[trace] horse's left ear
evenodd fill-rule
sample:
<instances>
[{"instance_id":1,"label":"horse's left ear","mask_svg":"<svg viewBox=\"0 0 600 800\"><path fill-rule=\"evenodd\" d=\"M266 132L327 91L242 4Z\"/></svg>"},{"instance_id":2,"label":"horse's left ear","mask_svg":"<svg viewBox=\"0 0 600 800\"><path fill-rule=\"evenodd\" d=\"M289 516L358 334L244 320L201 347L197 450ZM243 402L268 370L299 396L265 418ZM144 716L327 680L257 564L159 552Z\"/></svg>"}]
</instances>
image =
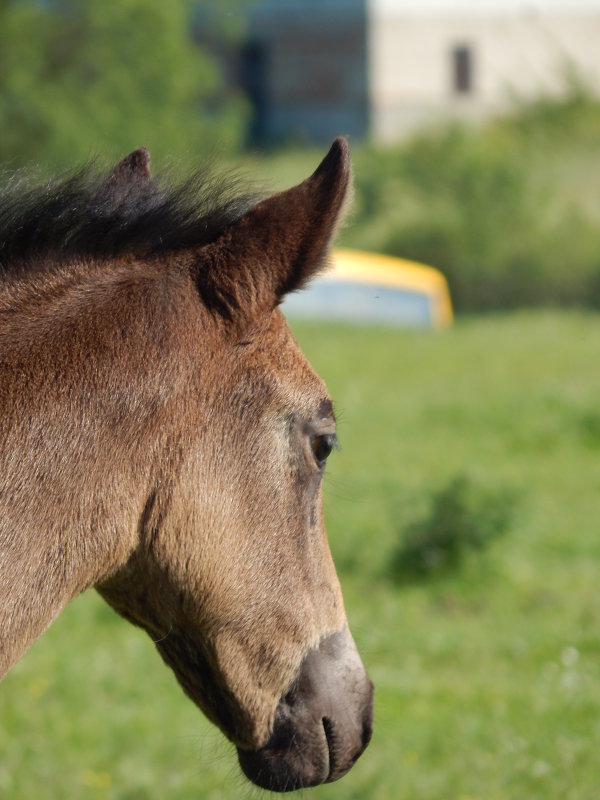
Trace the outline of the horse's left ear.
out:
<instances>
[{"instance_id":1,"label":"horse's left ear","mask_svg":"<svg viewBox=\"0 0 600 800\"><path fill-rule=\"evenodd\" d=\"M205 302L232 320L256 315L273 309L288 292L301 288L307 280L324 267L328 248L340 221L351 182L349 147L345 139L339 137L313 175L297 186L266 199L247 212L215 242L205 247L199 254L197 281Z\"/></svg>"},{"instance_id":2,"label":"horse's left ear","mask_svg":"<svg viewBox=\"0 0 600 800\"><path fill-rule=\"evenodd\" d=\"M150 169L150 152L142 146L129 154L116 165L99 185L97 191L97 201L104 204L112 211L116 210L134 196L155 190Z\"/></svg>"}]
</instances>

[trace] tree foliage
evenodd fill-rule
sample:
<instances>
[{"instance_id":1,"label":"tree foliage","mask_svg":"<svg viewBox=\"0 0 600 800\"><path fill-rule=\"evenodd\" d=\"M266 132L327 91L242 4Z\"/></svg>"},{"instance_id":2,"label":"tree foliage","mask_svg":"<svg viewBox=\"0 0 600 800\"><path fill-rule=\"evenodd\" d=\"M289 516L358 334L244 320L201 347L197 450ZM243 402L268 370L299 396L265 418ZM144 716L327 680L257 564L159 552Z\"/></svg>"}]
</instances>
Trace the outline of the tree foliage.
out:
<instances>
[{"instance_id":1,"label":"tree foliage","mask_svg":"<svg viewBox=\"0 0 600 800\"><path fill-rule=\"evenodd\" d=\"M149 147L156 161L168 156L194 158L216 150L227 152L241 141L246 110L243 99L226 92L217 64L190 39L192 2L183 0L0 0L0 160L12 168L32 161L50 168L64 167L99 153L113 159L142 144Z\"/></svg>"}]
</instances>

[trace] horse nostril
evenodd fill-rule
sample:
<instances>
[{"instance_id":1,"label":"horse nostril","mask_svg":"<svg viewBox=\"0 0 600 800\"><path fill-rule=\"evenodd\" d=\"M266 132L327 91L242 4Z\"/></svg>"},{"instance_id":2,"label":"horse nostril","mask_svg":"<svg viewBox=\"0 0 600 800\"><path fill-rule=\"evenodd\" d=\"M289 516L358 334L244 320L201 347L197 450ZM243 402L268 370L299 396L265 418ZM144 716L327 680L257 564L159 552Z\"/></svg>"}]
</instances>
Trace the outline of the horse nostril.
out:
<instances>
[{"instance_id":1,"label":"horse nostril","mask_svg":"<svg viewBox=\"0 0 600 800\"><path fill-rule=\"evenodd\" d=\"M362 748L361 752L366 748L370 741L372 736L372 723L368 720L363 721L362 734Z\"/></svg>"},{"instance_id":2,"label":"horse nostril","mask_svg":"<svg viewBox=\"0 0 600 800\"><path fill-rule=\"evenodd\" d=\"M369 685L368 702L363 713L362 736L362 746L359 755L362 753L369 743L371 739L373 731L373 697L374 689L373 685L369 680Z\"/></svg>"},{"instance_id":3,"label":"horse nostril","mask_svg":"<svg viewBox=\"0 0 600 800\"><path fill-rule=\"evenodd\" d=\"M364 751L370 741L372 733L372 724L370 714L363 721L362 727L360 729L360 740L356 737L353 748L345 750L340 754L340 744L336 736L335 727L332 721L327 717L322 717L322 723L326 738L329 757L329 780L335 779L345 773L358 759Z\"/></svg>"},{"instance_id":4,"label":"horse nostril","mask_svg":"<svg viewBox=\"0 0 600 800\"><path fill-rule=\"evenodd\" d=\"M333 725L327 716L322 718L322 723L326 738L329 756L329 774L331 775L334 771L335 767L334 746L333 742L334 740L334 732Z\"/></svg>"},{"instance_id":5,"label":"horse nostril","mask_svg":"<svg viewBox=\"0 0 600 800\"><path fill-rule=\"evenodd\" d=\"M290 708L294 707L296 703L296 695L297 693L294 686L294 689L285 694L283 698L283 703Z\"/></svg>"}]
</instances>

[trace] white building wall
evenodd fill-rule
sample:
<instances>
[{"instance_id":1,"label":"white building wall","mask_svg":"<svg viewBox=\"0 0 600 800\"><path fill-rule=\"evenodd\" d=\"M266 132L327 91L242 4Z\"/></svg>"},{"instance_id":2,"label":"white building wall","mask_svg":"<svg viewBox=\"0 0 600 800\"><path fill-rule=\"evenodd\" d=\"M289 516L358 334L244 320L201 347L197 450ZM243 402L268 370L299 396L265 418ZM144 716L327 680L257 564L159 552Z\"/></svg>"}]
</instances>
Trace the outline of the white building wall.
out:
<instances>
[{"instance_id":1,"label":"white building wall","mask_svg":"<svg viewBox=\"0 0 600 800\"><path fill-rule=\"evenodd\" d=\"M391 141L420 126L450 117L480 118L507 108L515 94L525 99L542 93L557 94L565 90L566 65L573 67L590 88L600 94L600 13L528 12L516 10L483 14L438 12L427 14L410 14L391 4L371 0L368 16L368 67L371 125L371 134L377 141ZM470 92L457 93L453 84L452 50L458 46L468 46L472 57L472 88Z\"/></svg>"}]
</instances>

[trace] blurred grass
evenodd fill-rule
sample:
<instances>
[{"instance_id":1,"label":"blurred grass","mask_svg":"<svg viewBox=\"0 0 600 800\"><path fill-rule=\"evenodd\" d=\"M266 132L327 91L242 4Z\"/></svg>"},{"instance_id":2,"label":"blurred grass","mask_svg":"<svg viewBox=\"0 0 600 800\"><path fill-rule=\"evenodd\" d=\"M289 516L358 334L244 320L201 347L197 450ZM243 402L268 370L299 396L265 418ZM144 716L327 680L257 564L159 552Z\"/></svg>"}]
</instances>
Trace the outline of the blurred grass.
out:
<instances>
[{"instance_id":1,"label":"blurred grass","mask_svg":"<svg viewBox=\"0 0 600 800\"><path fill-rule=\"evenodd\" d=\"M293 326L301 345L327 382L336 403L342 451L332 456L324 486L329 536L342 581L351 627L376 687L376 725L372 745L349 775L340 782L304 794L318 798L386 800L589 800L598 796L600 729L600 627L598 514L600 430L598 353L600 349L600 319L581 313L527 313L462 319L447 333L437 334L305 324ZM79 798L86 800L216 799L264 796L241 779L233 749L186 699L144 635L115 616L92 591L74 602L0 685L0 796L17 800ZM521 497L511 529L480 558L465 562L460 572L423 584L395 587L383 576L403 530L426 510L432 490L448 483L461 473L485 488L509 487Z\"/></svg>"}]
</instances>

